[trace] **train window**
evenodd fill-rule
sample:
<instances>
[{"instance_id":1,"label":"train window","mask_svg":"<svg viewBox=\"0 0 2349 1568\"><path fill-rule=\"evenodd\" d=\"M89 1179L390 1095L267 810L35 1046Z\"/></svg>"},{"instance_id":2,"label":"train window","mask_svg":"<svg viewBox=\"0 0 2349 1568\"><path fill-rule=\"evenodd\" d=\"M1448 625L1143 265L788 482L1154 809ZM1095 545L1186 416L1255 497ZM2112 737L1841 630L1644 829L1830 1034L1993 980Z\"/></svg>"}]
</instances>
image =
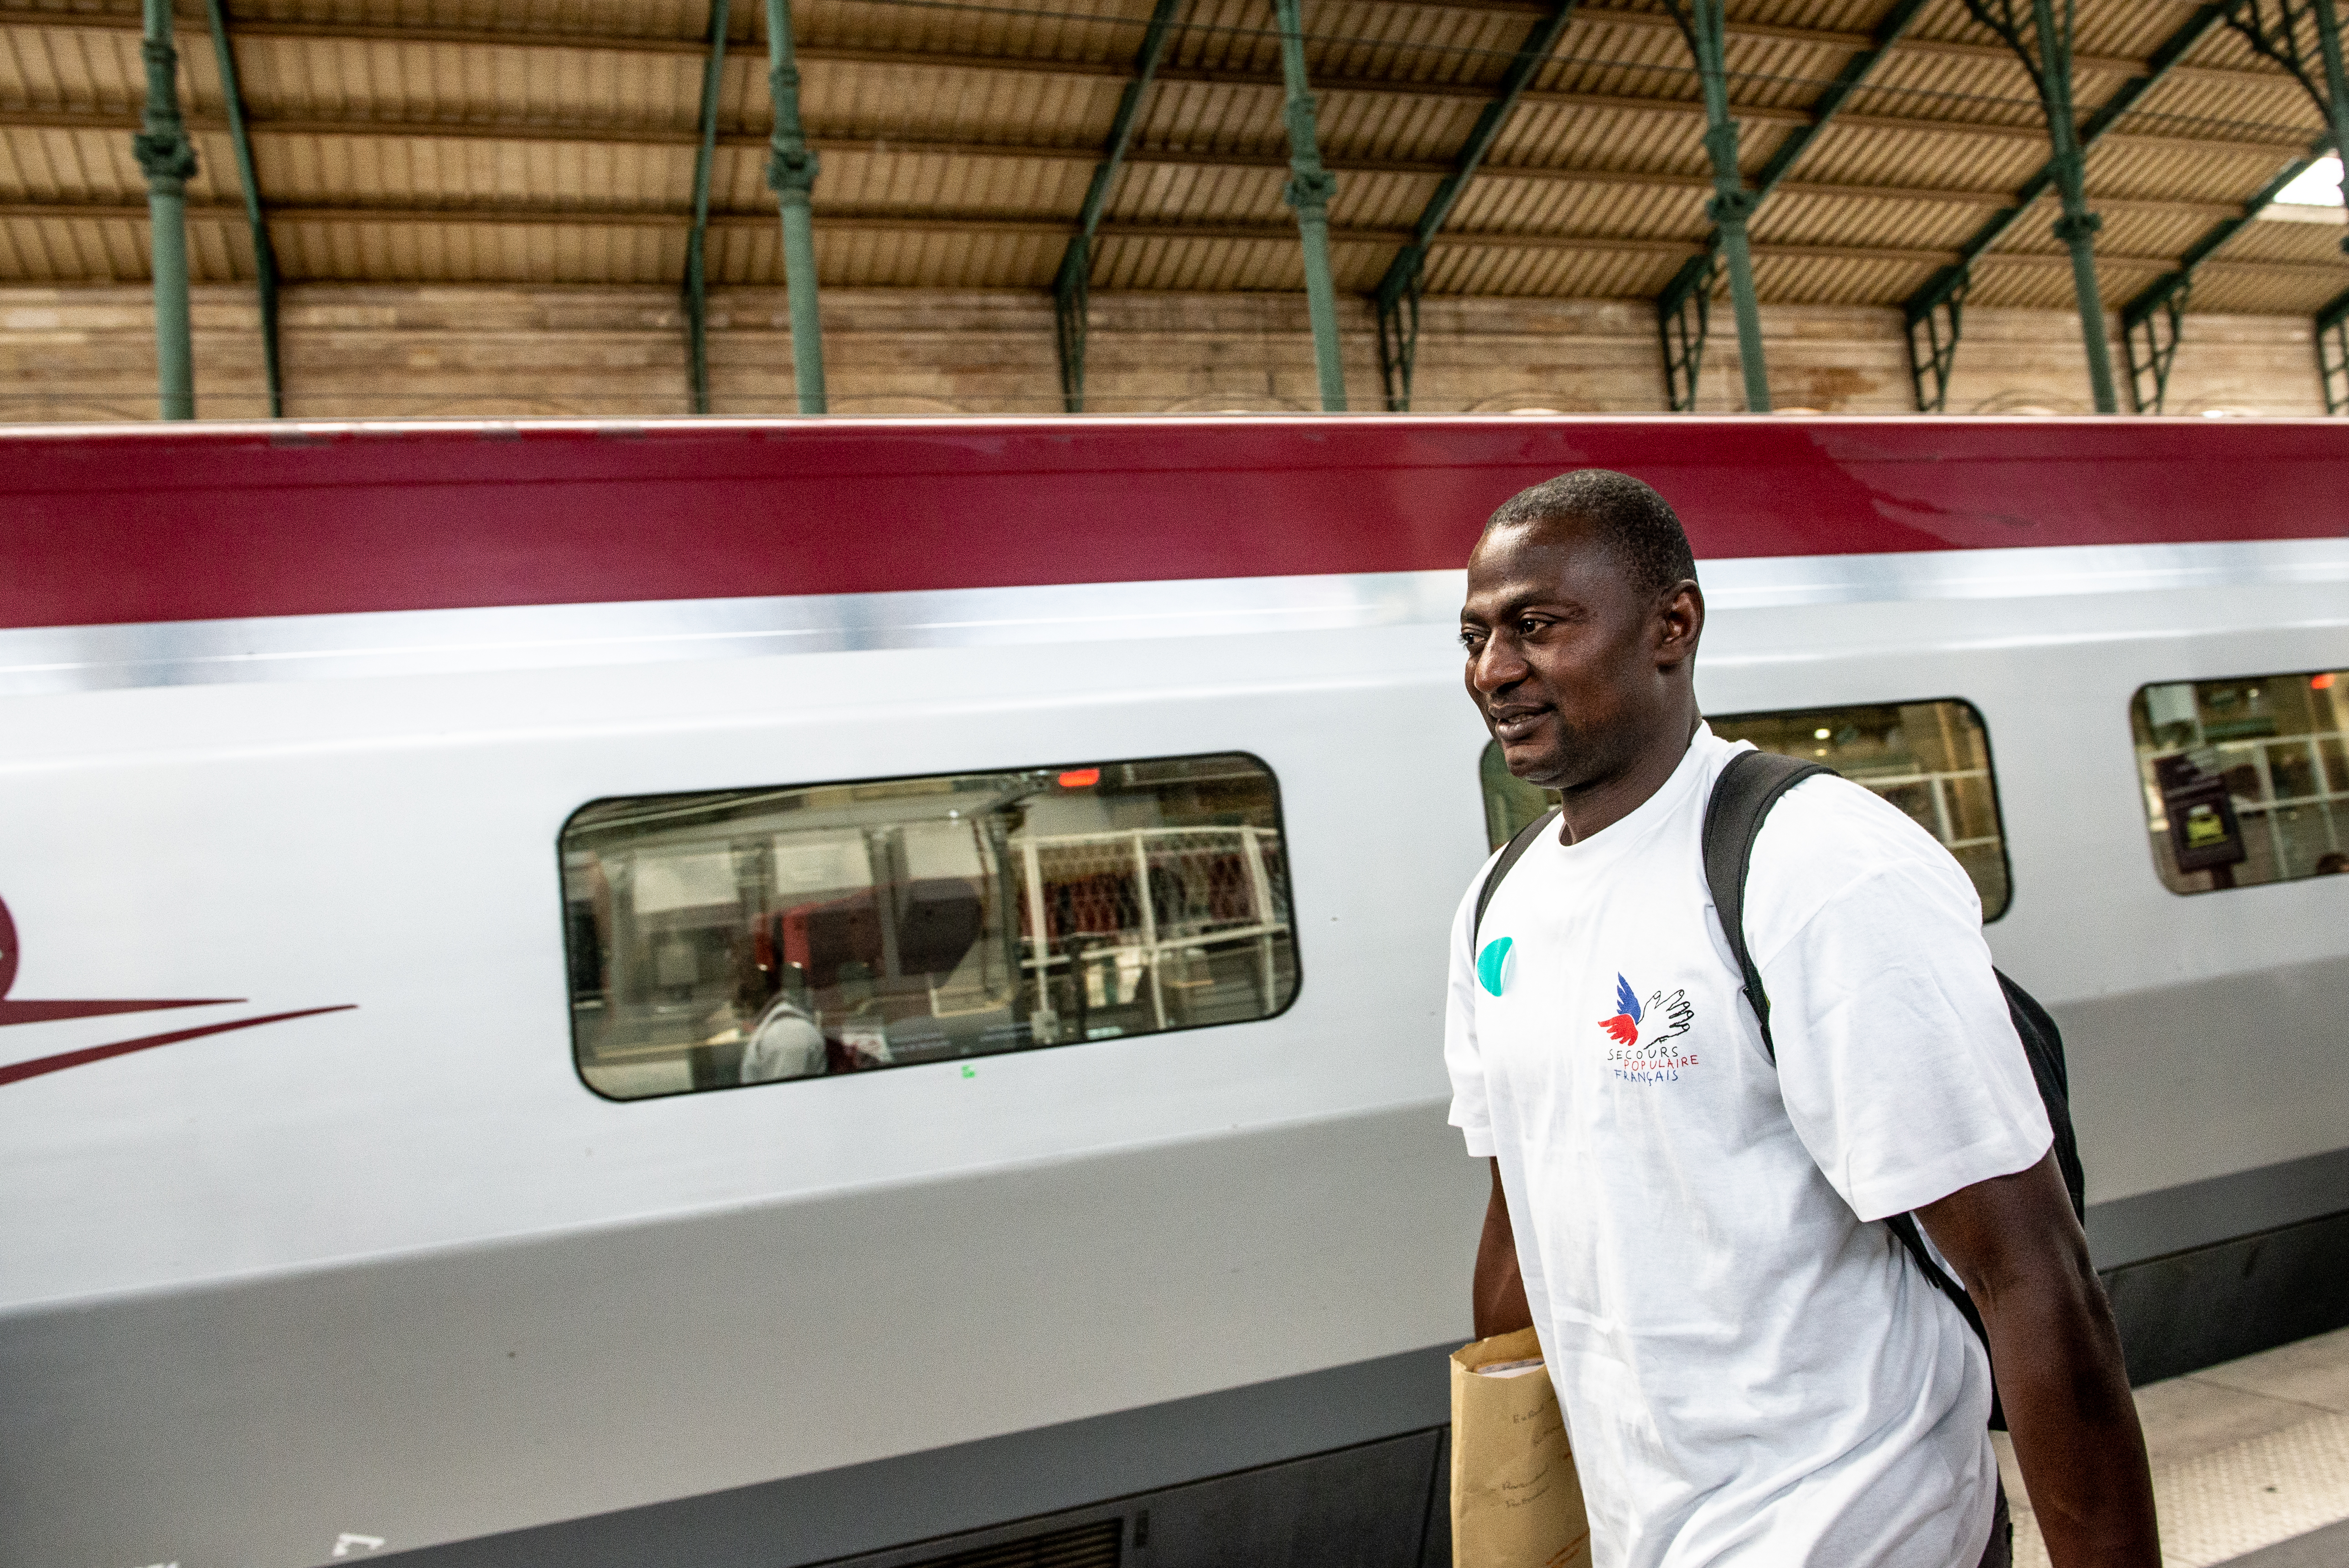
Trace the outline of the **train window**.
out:
<instances>
[{"instance_id":1,"label":"train window","mask_svg":"<svg viewBox=\"0 0 2349 1568\"><path fill-rule=\"evenodd\" d=\"M1273 1016L1294 997L1299 974L1277 780L1250 756L1218 755L1048 769L606 799L581 808L563 830L561 849L574 1046L580 1074L597 1092L620 1099L862 1070Z\"/></svg>"},{"instance_id":2,"label":"train window","mask_svg":"<svg viewBox=\"0 0 2349 1568\"><path fill-rule=\"evenodd\" d=\"M2010 877L1987 731L1978 709L1960 699L1708 717L1713 732L1727 739L1750 741L1759 748L1824 763L1900 809L1949 850L1974 882L1986 922L2001 917L2010 903Z\"/></svg>"},{"instance_id":3,"label":"train window","mask_svg":"<svg viewBox=\"0 0 2349 1568\"><path fill-rule=\"evenodd\" d=\"M1725 739L1751 741L1759 748L1825 763L1900 808L1951 851L1977 887L1986 920L1996 920L2009 906L2010 880L1986 729L1976 708L1962 700L1944 700L1707 717L1713 732ZM1497 742L1487 744L1482 764L1489 841L1496 847L1556 801L1557 796L1525 784L1507 774Z\"/></svg>"},{"instance_id":4,"label":"train window","mask_svg":"<svg viewBox=\"0 0 2349 1568\"><path fill-rule=\"evenodd\" d=\"M2182 894L2349 872L2349 671L2333 670L2146 686L2131 702L2131 717L2154 863L2165 886Z\"/></svg>"}]
</instances>

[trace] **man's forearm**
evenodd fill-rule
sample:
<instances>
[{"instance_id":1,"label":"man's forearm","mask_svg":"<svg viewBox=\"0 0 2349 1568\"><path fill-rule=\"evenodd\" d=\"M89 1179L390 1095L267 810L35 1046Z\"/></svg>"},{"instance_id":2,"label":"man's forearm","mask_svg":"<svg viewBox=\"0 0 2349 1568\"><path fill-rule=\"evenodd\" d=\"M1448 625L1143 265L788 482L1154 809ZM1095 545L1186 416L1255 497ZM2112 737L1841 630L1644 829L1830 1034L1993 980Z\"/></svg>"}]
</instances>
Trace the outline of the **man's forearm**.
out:
<instances>
[{"instance_id":1,"label":"man's forearm","mask_svg":"<svg viewBox=\"0 0 2349 1568\"><path fill-rule=\"evenodd\" d=\"M2009 1429L2052 1563L2057 1568L2152 1568L2159 1563L2158 1530L2143 1440L2115 1327L2104 1296L2083 1254L1986 1287L1981 1305Z\"/></svg>"},{"instance_id":2,"label":"man's forearm","mask_svg":"<svg viewBox=\"0 0 2349 1568\"><path fill-rule=\"evenodd\" d=\"M1480 1236L1472 1290L1473 1322L1476 1337L1486 1338L1532 1326L1514 1240L1513 1230L1495 1161L1486 1216Z\"/></svg>"},{"instance_id":3,"label":"man's forearm","mask_svg":"<svg viewBox=\"0 0 2349 1568\"><path fill-rule=\"evenodd\" d=\"M1925 1230L1954 1267L1984 1321L1995 1377L2018 1459L2054 1568L2159 1568L2158 1531L2144 1445L2115 1326L2052 1151L2026 1170L1973 1184L1917 1211Z\"/></svg>"}]
</instances>

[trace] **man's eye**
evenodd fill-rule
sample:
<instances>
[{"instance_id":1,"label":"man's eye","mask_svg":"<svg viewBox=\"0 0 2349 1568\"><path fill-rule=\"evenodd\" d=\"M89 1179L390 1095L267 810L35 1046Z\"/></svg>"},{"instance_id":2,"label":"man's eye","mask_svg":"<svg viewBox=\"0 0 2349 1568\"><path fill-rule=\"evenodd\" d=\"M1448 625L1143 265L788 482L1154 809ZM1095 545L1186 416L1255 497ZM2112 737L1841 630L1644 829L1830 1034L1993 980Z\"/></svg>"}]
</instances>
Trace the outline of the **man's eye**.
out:
<instances>
[{"instance_id":1,"label":"man's eye","mask_svg":"<svg viewBox=\"0 0 2349 1568\"><path fill-rule=\"evenodd\" d=\"M1537 634L1547 624L1539 620L1528 618L1517 623L1516 629L1520 635L1531 635Z\"/></svg>"},{"instance_id":2,"label":"man's eye","mask_svg":"<svg viewBox=\"0 0 2349 1568\"><path fill-rule=\"evenodd\" d=\"M1478 641L1478 634L1472 630L1463 629L1458 634L1458 639L1463 647L1472 651L1476 647Z\"/></svg>"}]
</instances>

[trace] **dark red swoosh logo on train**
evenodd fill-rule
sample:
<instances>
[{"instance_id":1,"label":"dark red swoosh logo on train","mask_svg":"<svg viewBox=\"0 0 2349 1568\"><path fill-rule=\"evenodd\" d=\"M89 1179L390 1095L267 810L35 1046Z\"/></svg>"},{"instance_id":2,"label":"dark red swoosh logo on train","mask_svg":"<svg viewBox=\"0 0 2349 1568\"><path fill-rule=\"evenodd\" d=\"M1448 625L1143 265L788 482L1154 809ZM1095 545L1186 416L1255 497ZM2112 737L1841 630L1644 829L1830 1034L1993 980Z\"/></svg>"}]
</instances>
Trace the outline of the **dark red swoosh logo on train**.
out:
<instances>
[{"instance_id":1,"label":"dark red swoosh logo on train","mask_svg":"<svg viewBox=\"0 0 2349 1568\"><path fill-rule=\"evenodd\" d=\"M241 1005L244 998L110 999L73 1000L11 1000L7 996L16 976L21 951L15 923L4 901L0 901L0 1027L12 1025L191 1007ZM0 1066L0 1086L74 1067L198 1037L326 1013L355 1009L357 1004L343 1004L290 1011L136 1037Z\"/></svg>"}]
</instances>

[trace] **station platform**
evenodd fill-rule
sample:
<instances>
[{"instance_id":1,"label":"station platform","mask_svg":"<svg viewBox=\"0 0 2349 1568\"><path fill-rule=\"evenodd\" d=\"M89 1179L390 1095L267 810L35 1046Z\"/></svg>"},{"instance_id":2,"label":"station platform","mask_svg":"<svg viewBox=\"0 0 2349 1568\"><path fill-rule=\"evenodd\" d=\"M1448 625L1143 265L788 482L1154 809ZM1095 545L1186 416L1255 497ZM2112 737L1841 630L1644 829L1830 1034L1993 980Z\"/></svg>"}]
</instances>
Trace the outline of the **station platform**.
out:
<instances>
[{"instance_id":1,"label":"station platform","mask_svg":"<svg viewBox=\"0 0 2349 1568\"><path fill-rule=\"evenodd\" d=\"M2156 1490L2165 1564L2176 1568L2349 1568L2349 1329L2342 1329L2137 1389ZM2015 1520L2015 1568L2046 1568L2048 1559L2005 1434L1993 1434Z\"/></svg>"}]
</instances>

